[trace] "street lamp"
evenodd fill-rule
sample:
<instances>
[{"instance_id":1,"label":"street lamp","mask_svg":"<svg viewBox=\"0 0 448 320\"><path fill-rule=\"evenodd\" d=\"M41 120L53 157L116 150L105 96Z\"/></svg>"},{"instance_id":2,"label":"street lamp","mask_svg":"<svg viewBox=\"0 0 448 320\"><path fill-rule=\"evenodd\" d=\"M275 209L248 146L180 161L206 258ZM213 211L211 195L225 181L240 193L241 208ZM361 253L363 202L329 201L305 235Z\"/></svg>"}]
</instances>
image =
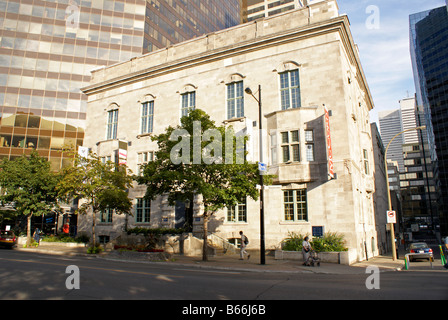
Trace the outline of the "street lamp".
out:
<instances>
[{"instance_id":1,"label":"street lamp","mask_svg":"<svg viewBox=\"0 0 448 320\"><path fill-rule=\"evenodd\" d=\"M394 139L400 135L407 132L417 130L425 130L427 126L421 126L419 127L413 128L405 130L397 134L391 139L386 148L385 153L385 157L384 162L386 174L386 180L388 195L388 211L392 211L391 196L388 173L387 158L387 152L389 147ZM390 223L391 235L392 249L392 253L393 261L397 260L395 241L394 223Z\"/></svg>"},{"instance_id":2,"label":"street lamp","mask_svg":"<svg viewBox=\"0 0 448 320\"><path fill-rule=\"evenodd\" d=\"M264 191L263 176L260 171L260 264L265 266L265 240L264 219ZM261 91L261 85L259 85L258 94L258 100L254 95L250 88L245 88L245 92L250 95L258 102L259 110L259 151L260 155L259 158L261 163L263 163L263 153L262 130L262 114Z\"/></svg>"}]
</instances>

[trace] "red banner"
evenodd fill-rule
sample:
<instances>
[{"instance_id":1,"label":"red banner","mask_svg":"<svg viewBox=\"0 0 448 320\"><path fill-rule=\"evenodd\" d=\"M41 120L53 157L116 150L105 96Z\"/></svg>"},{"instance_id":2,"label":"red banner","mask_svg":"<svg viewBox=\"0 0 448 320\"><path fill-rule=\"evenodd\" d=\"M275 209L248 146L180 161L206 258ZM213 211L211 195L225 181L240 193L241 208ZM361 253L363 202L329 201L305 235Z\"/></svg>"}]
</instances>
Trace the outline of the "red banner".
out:
<instances>
[{"instance_id":1,"label":"red banner","mask_svg":"<svg viewBox=\"0 0 448 320\"><path fill-rule=\"evenodd\" d=\"M331 141L330 122L330 118L329 113L327 108L325 106L325 120L326 140L327 148L328 168L328 173L330 177L330 179L334 179L334 167L332 149Z\"/></svg>"}]
</instances>

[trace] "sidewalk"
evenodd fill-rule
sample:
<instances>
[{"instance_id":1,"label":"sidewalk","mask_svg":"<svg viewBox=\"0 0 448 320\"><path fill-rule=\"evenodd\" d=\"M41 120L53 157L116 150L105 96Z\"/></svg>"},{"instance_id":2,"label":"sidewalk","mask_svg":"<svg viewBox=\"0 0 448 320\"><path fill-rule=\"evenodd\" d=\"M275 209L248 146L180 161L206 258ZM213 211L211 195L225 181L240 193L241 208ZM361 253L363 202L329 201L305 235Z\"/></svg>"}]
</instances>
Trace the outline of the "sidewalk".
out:
<instances>
[{"instance_id":1,"label":"sidewalk","mask_svg":"<svg viewBox=\"0 0 448 320\"><path fill-rule=\"evenodd\" d=\"M260 264L260 255L252 252L250 260L239 260L239 254L217 256L209 257L209 261L204 262L201 257L190 257L179 255L173 255L169 261L158 262L142 261L137 261L141 263L158 264L167 264L177 266L243 272L266 272L289 273L311 273L334 274L365 274L367 266L377 266L381 272L404 270L404 260L393 261L391 256L380 256L361 262L356 263L350 266L330 263L321 263L320 267L309 267L303 266L301 261L281 260L275 260L273 256L266 256L265 266ZM46 245L36 248L15 248L14 250L37 253L70 256L87 256L116 261L128 261L130 260L121 258L117 255L106 252L101 254L94 255L87 254L87 248L75 248Z\"/></svg>"}]
</instances>

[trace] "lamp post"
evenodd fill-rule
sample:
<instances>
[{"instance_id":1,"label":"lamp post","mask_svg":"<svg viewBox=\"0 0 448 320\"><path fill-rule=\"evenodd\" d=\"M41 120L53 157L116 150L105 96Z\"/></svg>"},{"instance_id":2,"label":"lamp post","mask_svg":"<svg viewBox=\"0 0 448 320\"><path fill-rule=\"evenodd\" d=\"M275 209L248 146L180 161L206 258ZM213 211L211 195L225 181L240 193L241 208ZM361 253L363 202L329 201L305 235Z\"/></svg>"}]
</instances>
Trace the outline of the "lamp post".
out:
<instances>
[{"instance_id":1,"label":"lamp post","mask_svg":"<svg viewBox=\"0 0 448 320\"><path fill-rule=\"evenodd\" d=\"M387 160L387 152L389 147L394 139L400 135L407 132L417 130L425 130L427 126L421 126L419 127L413 128L405 130L397 134L391 139L386 148L385 153L385 157L384 161L386 176L386 180L388 195L388 211L392 211L391 196L388 173ZM393 261L397 260L396 250L395 239L394 224L390 223L391 234L392 252Z\"/></svg>"},{"instance_id":2,"label":"lamp post","mask_svg":"<svg viewBox=\"0 0 448 320\"><path fill-rule=\"evenodd\" d=\"M265 266L265 238L264 217L264 191L263 176L260 171L260 264ZM262 114L261 91L261 85L259 85L258 94L258 99L255 97L250 88L245 88L245 92L250 95L258 102L259 112L259 150L260 156L259 154L260 163L263 163L263 152L262 129Z\"/></svg>"}]
</instances>

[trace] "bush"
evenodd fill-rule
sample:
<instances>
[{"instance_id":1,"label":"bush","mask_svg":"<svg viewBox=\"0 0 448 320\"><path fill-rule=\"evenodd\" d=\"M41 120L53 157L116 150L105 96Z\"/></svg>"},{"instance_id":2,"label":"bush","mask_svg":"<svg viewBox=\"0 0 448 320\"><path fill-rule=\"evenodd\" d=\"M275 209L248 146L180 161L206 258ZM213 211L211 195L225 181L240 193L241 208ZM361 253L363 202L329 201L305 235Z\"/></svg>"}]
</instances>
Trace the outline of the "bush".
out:
<instances>
[{"instance_id":1,"label":"bush","mask_svg":"<svg viewBox=\"0 0 448 320\"><path fill-rule=\"evenodd\" d=\"M283 240L283 244L282 249L286 251L302 251L302 243L306 235L298 234L290 231L287 239Z\"/></svg>"},{"instance_id":2,"label":"bush","mask_svg":"<svg viewBox=\"0 0 448 320\"><path fill-rule=\"evenodd\" d=\"M184 233L184 229L164 228L150 228L136 227L134 228L126 230L128 235L133 234L141 234L145 236L154 235L152 236L157 236L169 234L180 234Z\"/></svg>"},{"instance_id":3,"label":"bush","mask_svg":"<svg viewBox=\"0 0 448 320\"><path fill-rule=\"evenodd\" d=\"M349 250L345 246L344 236L341 234L329 232L324 234L323 238L315 238L310 241L312 248L317 252L336 252L345 251ZM302 251L302 243L306 235L298 234L290 231L288 238L284 240L282 249L286 251Z\"/></svg>"},{"instance_id":4,"label":"bush","mask_svg":"<svg viewBox=\"0 0 448 320\"><path fill-rule=\"evenodd\" d=\"M89 242L89 237L85 235L80 235L74 238L66 234L62 234L58 235L51 235L43 237L41 241L48 242L55 242L74 243L85 243Z\"/></svg>"},{"instance_id":5,"label":"bush","mask_svg":"<svg viewBox=\"0 0 448 320\"><path fill-rule=\"evenodd\" d=\"M99 245L98 245L94 247L92 246L91 246L87 249L87 253L90 254L97 254L102 252L103 250L101 246Z\"/></svg>"}]
</instances>

